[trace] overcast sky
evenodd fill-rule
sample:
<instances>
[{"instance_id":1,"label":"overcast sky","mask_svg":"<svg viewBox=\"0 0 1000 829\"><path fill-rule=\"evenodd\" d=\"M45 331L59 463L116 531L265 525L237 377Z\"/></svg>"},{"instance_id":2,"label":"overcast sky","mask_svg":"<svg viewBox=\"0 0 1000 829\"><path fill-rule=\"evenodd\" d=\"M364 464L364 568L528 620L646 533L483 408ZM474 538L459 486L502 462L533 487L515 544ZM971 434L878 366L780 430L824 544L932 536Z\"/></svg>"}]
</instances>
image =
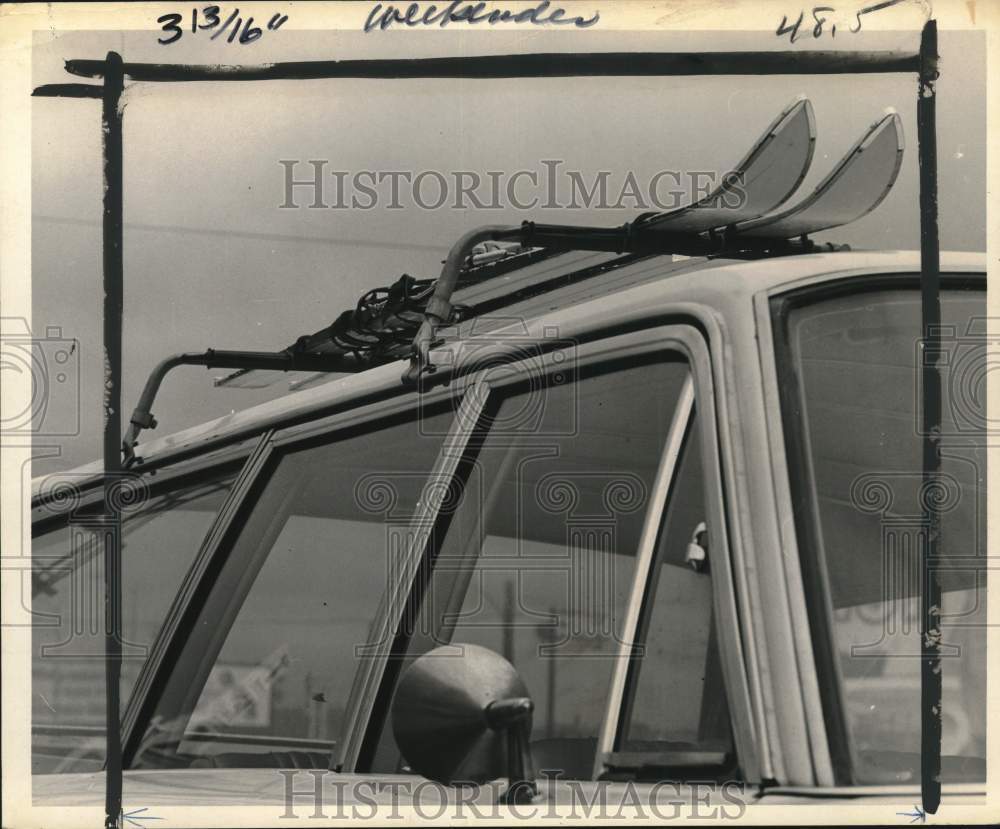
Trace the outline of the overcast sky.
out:
<instances>
[{"instance_id":1,"label":"overcast sky","mask_svg":"<svg viewBox=\"0 0 1000 829\"><path fill-rule=\"evenodd\" d=\"M770 121L798 93L809 95L815 110L818 135L813 167L802 187L809 189L889 105L902 114L907 148L898 182L880 209L847 228L817 237L864 247L915 248L919 245L915 125L916 81L911 76L669 78L464 81L440 80L134 85L127 93L125 115L125 414L130 412L150 368L168 353L215 348L278 349L327 324L370 287L391 284L399 275L436 276L449 246L462 231L486 222L550 221L613 225L635 218L632 209L518 210L306 209L307 193L297 195L302 209L278 209L284 198L284 159L299 159L298 177L309 175L308 159L327 159L327 170L419 171L544 171L542 160L560 160L589 178L606 169L619 184L630 170L642 182L661 170L725 172L735 164ZM80 436L61 440L61 457L36 463L35 474L78 465L100 454L101 208L100 102L34 98L32 105L32 309L35 334L53 325L79 341ZM35 84L72 81L61 66L66 58L101 58L113 48L130 61L239 62L500 52L739 49L769 49L786 45L771 36L529 31L480 33L450 30L413 37L400 33L278 31L238 49L200 35L163 48L152 33L38 34L32 62ZM981 250L985 247L985 58L983 33L941 34L942 73L938 101L941 240L944 249ZM167 379L155 408L160 436L285 392L212 389L211 378L220 373L182 367ZM916 48L916 34L864 34L823 43L823 48Z\"/></svg>"}]
</instances>

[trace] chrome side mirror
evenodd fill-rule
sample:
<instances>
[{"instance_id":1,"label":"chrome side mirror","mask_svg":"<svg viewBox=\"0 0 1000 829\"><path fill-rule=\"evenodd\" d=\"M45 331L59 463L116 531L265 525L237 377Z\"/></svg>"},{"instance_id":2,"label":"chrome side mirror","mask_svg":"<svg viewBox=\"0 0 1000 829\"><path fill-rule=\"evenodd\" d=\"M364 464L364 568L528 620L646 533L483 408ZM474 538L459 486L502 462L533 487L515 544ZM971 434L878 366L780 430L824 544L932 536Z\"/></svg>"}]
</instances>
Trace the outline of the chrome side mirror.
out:
<instances>
[{"instance_id":1,"label":"chrome side mirror","mask_svg":"<svg viewBox=\"0 0 1000 829\"><path fill-rule=\"evenodd\" d=\"M423 777L450 785L461 782L483 782L505 776L510 783L503 799L508 802L530 802L538 793L529 743L534 705L522 680L513 666L505 659L487 648L468 644L454 644L437 648L417 658L401 675L392 707L392 724L396 742L409 766Z\"/></svg>"}]
</instances>

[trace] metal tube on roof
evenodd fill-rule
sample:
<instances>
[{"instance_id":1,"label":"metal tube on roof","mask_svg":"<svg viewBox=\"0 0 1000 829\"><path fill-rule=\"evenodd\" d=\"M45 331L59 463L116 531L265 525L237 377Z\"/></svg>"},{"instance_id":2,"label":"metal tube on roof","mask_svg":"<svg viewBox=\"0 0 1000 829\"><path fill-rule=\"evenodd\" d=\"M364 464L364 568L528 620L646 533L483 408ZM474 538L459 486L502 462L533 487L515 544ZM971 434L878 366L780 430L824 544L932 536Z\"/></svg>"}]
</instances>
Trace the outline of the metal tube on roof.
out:
<instances>
[{"instance_id":1,"label":"metal tube on roof","mask_svg":"<svg viewBox=\"0 0 1000 829\"><path fill-rule=\"evenodd\" d=\"M451 315L451 297L454 292L462 266L474 247L484 241L495 241L518 238L522 232L522 226L496 225L486 225L468 231L453 244L442 268L441 274L436 283L434 292L426 307L424 319L414 339L414 356L402 379L406 383L417 383L425 369L430 368L429 353L438 325L446 323Z\"/></svg>"}]
</instances>

